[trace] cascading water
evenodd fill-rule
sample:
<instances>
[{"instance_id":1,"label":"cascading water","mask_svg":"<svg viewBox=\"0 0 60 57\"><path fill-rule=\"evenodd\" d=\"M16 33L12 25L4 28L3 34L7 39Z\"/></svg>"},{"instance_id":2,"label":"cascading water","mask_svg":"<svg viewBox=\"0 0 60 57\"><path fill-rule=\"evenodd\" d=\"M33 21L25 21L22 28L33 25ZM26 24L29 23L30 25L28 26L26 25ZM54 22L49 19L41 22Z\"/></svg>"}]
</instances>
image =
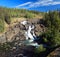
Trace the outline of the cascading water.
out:
<instances>
[{"instance_id":1,"label":"cascading water","mask_svg":"<svg viewBox=\"0 0 60 57\"><path fill-rule=\"evenodd\" d=\"M26 45L37 46L35 47L39 46L37 42L34 42L34 41L36 38L36 36L34 32L34 25L30 24L28 24L28 28L25 32L26 42L25 40ZM28 21L24 21L20 23L26 27L25 25L29 22ZM31 34L31 32L32 32L32 33Z\"/></svg>"}]
</instances>

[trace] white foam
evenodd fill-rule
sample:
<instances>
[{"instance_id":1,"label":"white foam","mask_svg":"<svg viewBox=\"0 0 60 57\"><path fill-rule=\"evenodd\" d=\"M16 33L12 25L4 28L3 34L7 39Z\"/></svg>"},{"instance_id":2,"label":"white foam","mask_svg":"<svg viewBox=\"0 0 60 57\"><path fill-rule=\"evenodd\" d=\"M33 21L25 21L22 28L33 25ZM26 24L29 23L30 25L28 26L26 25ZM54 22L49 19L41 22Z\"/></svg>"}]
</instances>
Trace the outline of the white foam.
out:
<instances>
[{"instance_id":1,"label":"white foam","mask_svg":"<svg viewBox=\"0 0 60 57\"><path fill-rule=\"evenodd\" d=\"M24 20L26 21L22 21L21 23L22 25L26 25L28 21Z\"/></svg>"},{"instance_id":2,"label":"white foam","mask_svg":"<svg viewBox=\"0 0 60 57\"><path fill-rule=\"evenodd\" d=\"M32 46L36 46L37 47L38 46L38 43L34 42L35 37L36 38L36 36L34 32L34 28L35 28L34 25L29 25L27 31L25 31L26 42L27 42L26 45L32 45ZM20 23L24 25L28 23L27 21L24 21ZM32 30L33 30L33 31ZM32 32L32 33L31 33Z\"/></svg>"}]
</instances>

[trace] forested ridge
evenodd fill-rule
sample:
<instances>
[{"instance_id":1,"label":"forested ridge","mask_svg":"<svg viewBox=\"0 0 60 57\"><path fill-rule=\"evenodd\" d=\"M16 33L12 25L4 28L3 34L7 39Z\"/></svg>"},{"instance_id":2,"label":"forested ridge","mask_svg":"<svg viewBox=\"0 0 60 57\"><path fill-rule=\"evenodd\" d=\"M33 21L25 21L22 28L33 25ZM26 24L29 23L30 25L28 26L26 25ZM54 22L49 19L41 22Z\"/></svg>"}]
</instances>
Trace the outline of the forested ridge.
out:
<instances>
[{"instance_id":1,"label":"forested ridge","mask_svg":"<svg viewBox=\"0 0 60 57\"><path fill-rule=\"evenodd\" d=\"M26 9L22 9L10 8L0 7L0 33L3 33L5 29L5 24L6 22L9 26L10 24L13 20L13 18L21 18L22 17L28 19L26 20L31 19L32 19L33 22L33 19L36 20L36 16L39 22L37 23L33 23L38 26L35 27L37 27L37 31L39 31L38 28L40 29L39 26L44 28L45 30L44 32L44 29L42 33L41 31L38 37L37 35L38 39L37 42L38 42L40 46L36 48L31 47L33 48L32 52L33 50L33 53L31 53L31 50L29 54L34 54L30 56L35 57L47 57L47 56L50 52L54 51L56 48L60 47L60 11L56 10L56 11L40 12L27 10ZM16 42L5 42L7 43L0 44L0 51L2 51L2 55L4 51L7 55L6 51L7 52L11 52L11 50L9 49L13 48L13 47L15 43ZM42 19L38 19L38 17L40 17L43 16L43 18ZM29 47L28 51L28 53L30 49ZM20 50L19 48L18 52ZM48 56L48 57L52 57L50 56ZM45 44L45 48L44 46Z\"/></svg>"},{"instance_id":2,"label":"forested ridge","mask_svg":"<svg viewBox=\"0 0 60 57\"><path fill-rule=\"evenodd\" d=\"M5 27L5 23L7 23L9 25L11 22L12 21L14 20L10 18L12 18L15 17L13 18L18 17L20 18L23 17L27 19L32 19L36 17L38 15L39 18L39 15L44 17L41 19L44 21L40 22L45 26L46 32L44 32L40 35L43 36L43 40L45 43L49 43L47 44L53 46L54 45L55 46L56 45L60 45L60 11L56 10L56 11L42 12L34 11L30 11L25 9L21 9L11 8L0 7L0 33L3 32L4 32ZM51 44L52 44L53 45L51 45Z\"/></svg>"},{"instance_id":3,"label":"forested ridge","mask_svg":"<svg viewBox=\"0 0 60 57\"><path fill-rule=\"evenodd\" d=\"M5 27L4 28L6 22L8 25L13 21L13 18L21 18L21 17L25 18L32 19L36 17L40 17L37 15L41 15L42 14L36 11L32 11L24 9L20 9L12 8L0 7L0 33L3 32Z\"/></svg>"}]
</instances>

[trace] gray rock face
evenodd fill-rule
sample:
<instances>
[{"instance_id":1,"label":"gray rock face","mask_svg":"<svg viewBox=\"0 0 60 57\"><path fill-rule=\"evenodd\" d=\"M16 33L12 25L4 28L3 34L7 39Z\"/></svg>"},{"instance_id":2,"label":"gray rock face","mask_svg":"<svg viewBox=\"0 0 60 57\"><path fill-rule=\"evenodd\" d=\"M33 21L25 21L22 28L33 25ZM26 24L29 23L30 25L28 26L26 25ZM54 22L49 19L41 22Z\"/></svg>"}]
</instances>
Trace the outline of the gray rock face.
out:
<instances>
[{"instance_id":1,"label":"gray rock face","mask_svg":"<svg viewBox=\"0 0 60 57\"><path fill-rule=\"evenodd\" d=\"M9 31L8 29L7 32L6 32L2 35L0 37L0 43L8 42L12 42L14 40L18 40L22 41L25 40L25 35L24 37L25 29L25 28L22 24L21 26L21 22L18 23L12 27L9 27ZM39 23L38 24L39 19L35 19L37 20L28 20L29 22L34 24L35 26L35 33L38 37L41 31L42 33L44 28L41 27ZM27 25L26 24L26 26L27 26Z\"/></svg>"},{"instance_id":2,"label":"gray rock face","mask_svg":"<svg viewBox=\"0 0 60 57\"><path fill-rule=\"evenodd\" d=\"M1 37L0 35L0 43L2 43L6 42L6 35L4 33Z\"/></svg>"},{"instance_id":3,"label":"gray rock face","mask_svg":"<svg viewBox=\"0 0 60 57\"><path fill-rule=\"evenodd\" d=\"M24 40L26 40L26 38L24 34L25 34L25 30L26 30L24 26L19 23L14 26L9 28L10 29L6 31L8 32L6 32L2 35L0 37L0 43L11 42L10 45L11 46L10 50L6 52L5 50L5 53L3 53L1 51L0 57L29 57L33 57L34 53L33 55L34 51L34 48L36 47L30 46L27 45L26 47ZM29 21L30 23L34 23L35 27L35 32L38 37L41 31L42 33L43 31L39 23L36 22L38 21L31 21L33 22ZM27 27L28 27L28 25L26 25ZM2 53L2 56L1 55ZM4 55L3 56L3 54L4 54ZM34 57L35 57L35 56L34 55ZM27 29L28 29L28 28L27 28Z\"/></svg>"},{"instance_id":4,"label":"gray rock face","mask_svg":"<svg viewBox=\"0 0 60 57\"><path fill-rule=\"evenodd\" d=\"M60 57L60 47L58 48L57 48L46 57Z\"/></svg>"},{"instance_id":5,"label":"gray rock face","mask_svg":"<svg viewBox=\"0 0 60 57\"><path fill-rule=\"evenodd\" d=\"M25 31L21 29L21 24L17 23L19 24L17 24L13 27L10 27L9 30L2 35L0 37L0 43L9 42L13 41L14 39L19 40L17 39L24 40L25 39L24 34L23 32ZM23 26L22 27L23 29Z\"/></svg>"}]
</instances>

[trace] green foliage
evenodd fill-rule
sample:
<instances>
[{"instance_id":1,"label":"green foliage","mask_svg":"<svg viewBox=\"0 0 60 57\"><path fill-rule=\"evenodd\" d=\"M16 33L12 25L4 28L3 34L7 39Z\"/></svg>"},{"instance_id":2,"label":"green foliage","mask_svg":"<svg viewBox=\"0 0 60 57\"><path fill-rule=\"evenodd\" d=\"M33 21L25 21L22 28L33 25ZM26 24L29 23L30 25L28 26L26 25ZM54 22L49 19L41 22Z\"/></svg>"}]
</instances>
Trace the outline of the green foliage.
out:
<instances>
[{"instance_id":1,"label":"green foliage","mask_svg":"<svg viewBox=\"0 0 60 57\"><path fill-rule=\"evenodd\" d=\"M53 27L54 25L55 28L59 28L60 24L60 20L59 15L57 11L53 11L55 12L50 12L45 14L45 22L47 27Z\"/></svg>"},{"instance_id":2,"label":"green foliage","mask_svg":"<svg viewBox=\"0 0 60 57\"><path fill-rule=\"evenodd\" d=\"M46 47L45 49L42 44L38 47L36 48L35 49L35 53L38 53L46 51Z\"/></svg>"},{"instance_id":3,"label":"green foliage","mask_svg":"<svg viewBox=\"0 0 60 57\"><path fill-rule=\"evenodd\" d=\"M0 20L0 32L2 33L4 30L4 22Z\"/></svg>"},{"instance_id":4,"label":"green foliage","mask_svg":"<svg viewBox=\"0 0 60 57\"><path fill-rule=\"evenodd\" d=\"M35 15L33 13L27 12L25 16L23 17L28 18L34 18Z\"/></svg>"},{"instance_id":5,"label":"green foliage","mask_svg":"<svg viewBox=\"0 0 60 57\"><path fill-rule=\"evenodd\" d=\"M19 18L21 17L26 18L33 18L38 14L40 13L32 11L31 11L24 9L20 9L12 8L0 7L0 33L3 32L4 32L4 22L6 22L8 24L12 23L11 22L11 18L16 18L14 17Z\"/></svg>"},{"instance_id":6,"label":"green foliage","mask_svg":"<svg viewBox=\"0 0 60 57\"><path fill-rule=\"evenodd\" d=\"M10 50L11 46L7 43L2 43L4 44L0 44L0 50L1 52L8 51Z\"/></svg>"},{"instance_id":7,"label":"green foliage","mask_svg":"<svg viewBox=\"0 0 60 57\"><path fill-rule=\"evenodd\" d=\"M50 12L45 14L45 20L44 18L45 22L45 26L48 28L44 35L45 35L45 37L48 41L51 46L53 46L60 45L60 19L58 11L51 12L50 10Z\"/></svg>"},{"instance_id":8,"label":"green foliage","mask_svg":"<svg viewBox=\"0 0 60 57\"><path fill-rule=\"evenodd\" d=\"M9 24L11 23L11 19L9 14L5 14L4 18L6 23Z\"/></svg>"},{"instance_id":9,"label":"green foliage","mask_svg":"<svg viewBox=\"0 0 60 57\"><path fill-rule=\"evenodd\" d=\"M20 9L12 8L0 7L0 33L3 32L4 32L4 28L5 28L4 22L6 22L8 24L12 23L11 22L11 18L15 17L14 18L16 17L21 18L19 17L28 18L34 18L35 16L35 14L36 16L38 12L34 13L35 12L24 9Z\"/></svg>"}]
</instances>

